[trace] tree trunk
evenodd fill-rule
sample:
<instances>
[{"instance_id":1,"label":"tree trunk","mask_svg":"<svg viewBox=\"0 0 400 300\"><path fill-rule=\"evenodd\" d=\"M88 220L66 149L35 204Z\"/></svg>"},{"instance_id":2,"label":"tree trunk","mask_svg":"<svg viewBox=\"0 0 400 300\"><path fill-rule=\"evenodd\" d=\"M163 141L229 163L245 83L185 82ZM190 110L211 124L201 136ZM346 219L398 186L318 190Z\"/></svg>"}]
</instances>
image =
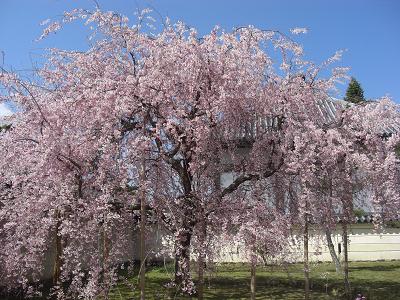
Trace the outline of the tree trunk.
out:
<instances>
[{"instance_id":1,"label":"tree trunk","mask_svg":"<svg viewBox=\"0 0 400 300\"><path fill-rule=\"evenodd\" d=\"M251 300L255 300L256 294L256 271L257 259L255 254L253 252L251 259L251 277L250 286L251 296ZM253 249L254 251L256 250L254 249Z\"/></svg>"},{"instance_id":2,"label":"tree trunk","mask_svg":"<svg viewBox=\"0 0 400 300\"><path fill-rule=\"evenodd\" d=\"M53 272L53 285L55 285L59 284L60 277L61 273L61 263L62 249L62 238L60 234L61 218L61 214L59 210L57 210L56 213L56 217L57 221L55 231L55 258Z\"/></svg>"},{"instance_id":3,"label":"tree trunk","mask_svg":"<svg viewBox=\"0 0 400 300\"><path fill-rule=\"evenodd\" d=\"M349 274L348 257L348 232L347 223L343 221L342 225L343 233L343 244L344 260L343 264L344 274L344 283L346 299L350 300L351 298L351 294L349 278Z\"/></svg>"},{"instance_id":4,"label":"tree trunk","mask_svg":"<svg viewBox=\"0 0 400 300\"><path fill-rule=\"evenodd\" d=\"M140 296L140 300L145 300L145 279L146 247L145 249L146 235L145 231L146 229L146 192L145 188L146 174L146 168L145 164L146 164L144 151L143 151L141 160L140 171L140 205L140 265L139 274ZM143 136L146 136L146 127L148 119L147 113L145 113L143 117Z\"/></svg>"},{"instance_id":5,"label":"tree trunk","mask_svg":"<svg viewBox=\"0 0 400 300\"><path fill-rule=\"evenodd\" d=\"M199 251L198 264L198 284L197 288L198 300L203 300L204 298L204 272L206 260L205 250L206 246L207 230L207 225L205 217L204 217L200 223L199 247L200 247Z\"/></svg>"},{"instance_id":6,"label":"tree trunk","mask_svg":"<svg viewBox=\"0 0 400 300\"><path fill-rule=\"evenodd\" d=\"M146 268L145 270L146 256L146 250L145 246L146 232L145 234L146 226L146 208L145 189L143 186L145 179L145 164L143 158L141 169L141 180L142 188L141 186L140 205L140 261L139 279L140 289L140 300L145 300L145 276Z\"/></svg>"},{"instance_id":7,"label":"tree trunk","mask_svg":"<svg viewBox=\"0 0 400 300\"><path fill-rule=\"evenodd\" d=\"M325 233L328 247L332 260L335 265L336 271L336 273L341 273L341 266L340 261L335 250L334 245L332 239L332 234L329 228L326 228Z\"/></svg>"},{"instance_id":8,"label":"tree trunk","mask_svg":"<svg viewBox=\"0 0 400 300\"><path fill-rule=\"evenodd\" d=\"M281 213L285 213L285 200L286 196L285 191L283 187L283 183L284 179L282 175L280 173L276 173L274 179L274 185L273 185L275 200L275 206L277 210Z\"/></svg>"},{"instance_id":9,"label":"tree trunk","mask_svg":"<svg viewBox=\"0 0 400 300\"><path fill-rule=\"evenodd\" d=\"M177 287L186 293L191 294L193 293L192 282L190 271L190 249L191 241L193 230L193 226L183 226L180 228L175 241L175 283Z\"/></svg>"},{"instance_id":10,"label":"tree trunk","mask_svg":"<svg viewBox=\"0 0 400 300\"><path fill-rule=\"evenodd\" d=\"M305 289L305 300L309 300L310 298L310 289L309 270L309 241L308 224L308 220L307 215L305 219L303 238L304 248L304 269Z\"/></svg>"},{"instance_id":11,"label":"tree trunk","mask_svg":"<svg viewBox=\"0 0 400 300\"><path fill-rule=\"evenodd\" d=\"M107 231L106 221L104 221L102 231L102 235L103 249L102 254L103 258L102 267L102 280L104 291L103 289L105 299L110 299L108 298L109 290L109 284L107 283L107 279L109 268L109 263L108 258L109 260L110 246L110 239L108 238Z\"/></svg>"},{"instance_id":12,"label":"tree trunk","mask_svg":"<svg viewBox=\"0 0 400 300\"><path fill-rule=\"evenodd\" d=\"M342 215L342 230L343 244L344 260L343 264L344 278L344 284L346 299L351 300L351 292L349 279L348 256L348 225L351 221L353 216L354 210L353 196L354 192L354 187L351 181L348 180L348 178L352 178L352 174L351 169L346 177L346 154L344 154L342 159L339 163L340 168L343 173L344 187L344 193L342 197L342 206L343 210Z\"/></svg>"}]
</instances>

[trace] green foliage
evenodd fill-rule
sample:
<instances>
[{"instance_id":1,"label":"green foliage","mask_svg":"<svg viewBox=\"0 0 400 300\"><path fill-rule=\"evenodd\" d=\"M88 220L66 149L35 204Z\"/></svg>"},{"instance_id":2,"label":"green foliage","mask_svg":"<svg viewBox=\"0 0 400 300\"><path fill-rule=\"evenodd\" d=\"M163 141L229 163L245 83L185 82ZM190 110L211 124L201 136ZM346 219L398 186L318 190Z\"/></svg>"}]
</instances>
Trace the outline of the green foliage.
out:
<instances>
[{"instance_id":1,"label":"green foliage","mask_svg":"<svg viewBox=\"0 0 400 300\"><path fill-rule=\"evenodd\" d=\"M400 228L400 221L388 221L386 224L387 227L390 228Z\"/></svg>"},{"instance_id":2,"label":"green foliage","mask_svg":"<svg viewBox=\"0 0 400 300\"><path fill-rule=\"evenodd\" d=\"M399 157L400 159L400 144L396 145L395 149L395 153L398 159Z\"/></svg>"},{"instance_id":3,"label":"green foliage","mask_svg":"<svg viewBox=\"0 0 400 300\"><path fill-rule=\"evenodd\" d=\"M346 92L345 100L352 103L358 103L363 102L365 101L364 94L363 90L360 84L356 79L352 77Z\"/></svg>"},{"instance_id":4,"label":"green foliage","mask_svg":"<svg viewBox=\"0 0 400 300\"><path fill-rule=\"evenodd\" d=\"M355 209L354 211L354 215L359 218L361 218L361 217L366 215L366 212L362 209Z\"/></svg>"},{"instance_id":5,"label":"green foliage","mask_svg":"<svg viewBox=\"0 0 400 300\"><path fill-rule=\"evenodd\" d=\"M9 130L11 127L11 125L9 124L3 124L5 125L0 125L0 132Z\"/></svg>"}]
</instances>

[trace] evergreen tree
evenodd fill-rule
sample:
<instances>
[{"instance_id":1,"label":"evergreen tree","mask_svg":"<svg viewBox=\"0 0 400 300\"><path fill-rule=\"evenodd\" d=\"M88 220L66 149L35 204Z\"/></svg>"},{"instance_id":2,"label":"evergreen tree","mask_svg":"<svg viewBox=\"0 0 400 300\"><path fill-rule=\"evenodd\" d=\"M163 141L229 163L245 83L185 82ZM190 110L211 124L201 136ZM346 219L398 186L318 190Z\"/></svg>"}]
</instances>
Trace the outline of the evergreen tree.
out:
<instances>
[{"instance_id":1,"label":"evergreen tree","mask_svg":"<svg viewBox=\"0 0 400 300\"><path fill-rule=\"evenodd\" d=\"M10 129L11 128L11 124L3 124L1 125L0 123L0 132L4 131L2 130L6 131Z\"/></svg>"},{"instance_id":2,"label":"evergreen tree","mask_svg":"<svg viewBox=\"0 0 400 300\"><path fill-rule=\"evenodd\" d=\"M346 92L345 100L349 102L355 103L359 103L365 101L365 99L363 93L364 93L362 88L359 82L353 77L352 77Z\"/></svg>"}]
</instances>

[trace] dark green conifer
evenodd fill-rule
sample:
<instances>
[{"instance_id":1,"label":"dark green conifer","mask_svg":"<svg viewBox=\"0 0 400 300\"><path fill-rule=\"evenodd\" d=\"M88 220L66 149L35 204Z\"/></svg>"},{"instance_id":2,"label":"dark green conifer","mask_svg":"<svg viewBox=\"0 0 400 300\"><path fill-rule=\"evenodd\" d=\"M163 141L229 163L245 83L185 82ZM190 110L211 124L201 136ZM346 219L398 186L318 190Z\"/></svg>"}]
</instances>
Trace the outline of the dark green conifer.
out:
<instances>
[{"instance_id":1,"label":"dark green conifer","mask_svg":"<svg viewBox=\"0 0 400 300\"><path fill-rule=\"evenodd\" d=\"M362 88L358 81L353 77L352 77L346 92L345 100L349 102L355 103L359 103L365 101L363 89Z\"/></svg>"}]
</instances>

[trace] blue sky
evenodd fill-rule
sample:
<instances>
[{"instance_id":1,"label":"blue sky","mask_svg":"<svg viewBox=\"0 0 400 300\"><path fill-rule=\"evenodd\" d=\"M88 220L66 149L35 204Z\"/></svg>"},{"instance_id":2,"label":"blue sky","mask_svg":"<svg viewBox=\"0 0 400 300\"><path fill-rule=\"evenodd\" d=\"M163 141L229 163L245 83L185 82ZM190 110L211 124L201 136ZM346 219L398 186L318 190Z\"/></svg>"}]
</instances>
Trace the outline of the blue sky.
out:
<instances>
[{"instance_id":1,"label":"blue sky","mask_svg":"<svg viewBox=\"0 0 400 300\"><path fill-rule=\"evenodd\" d=\"M300 41L304 46L307 58L319 63L339 49L346 49L342 64L351 68L349 74L356 77L362 85L367 98L374 98L389 94L396 102L400 103L400 0L335 0L297 0L264 1L249 0L245 1L227 0L223 1L153 0L98 0L101 9L118 11L133 19L135 10L147 7L153 8L160 17L169 17L174 21L181 20L188 24L197 28L200 33L204 34L208 32L217 24L228 31L234 27L251 24L264 29L277 29L287 33L292 27L308 27L309 33L305 36L301 37ZM34 42L40 36L42 28L39 23L46 18L57 19L64 11L76 8L94 8L94 1L88 0L0 0L0 49L4 54L4 64L6 68L25 71L41 61L46 47L55 47L67 49L86 49L86 34L82 27L71 25L57 34L41 42ZM0 114L5 109L4 105L0 105ZM339 86L343 92L347 86Z\"/></svg>"}]
</instances>

